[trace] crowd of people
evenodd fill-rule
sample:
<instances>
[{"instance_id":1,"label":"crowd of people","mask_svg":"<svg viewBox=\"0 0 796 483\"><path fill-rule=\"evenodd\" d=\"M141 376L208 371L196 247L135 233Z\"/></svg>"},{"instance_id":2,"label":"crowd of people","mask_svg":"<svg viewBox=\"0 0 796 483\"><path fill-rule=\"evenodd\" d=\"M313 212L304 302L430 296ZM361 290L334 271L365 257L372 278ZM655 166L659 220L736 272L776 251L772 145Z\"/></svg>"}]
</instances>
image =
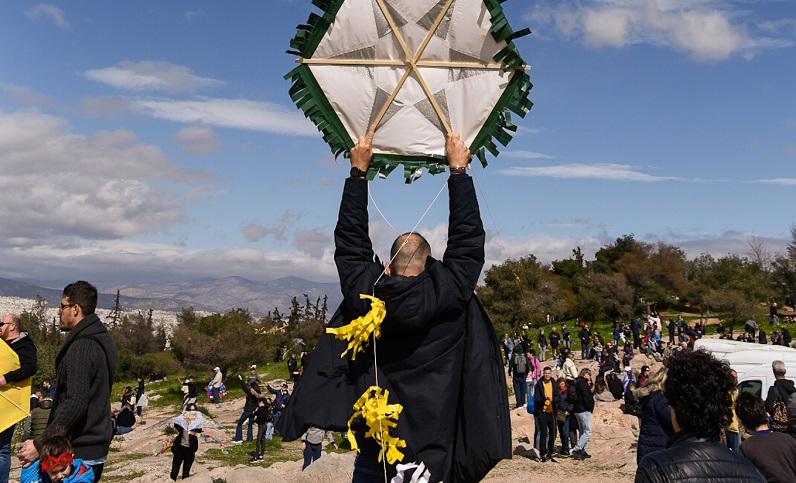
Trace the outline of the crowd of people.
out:
<instances>
[{"instance_id":1,"label":"crowd of people","mask_svg":"<svg viewBox=\"0 0 796 483\"><path fill-rule=\"evenodd\" d=\"M704 326L691 327L680 318L658 323L659 318L651 314L641 319L615 323L612 339L606 340L583 323L577 335L581 342L581 358L577 362L570 344L561 343L559 354L546 362L540 331L534 347L527 333L503 334L503 344L507 372L514 388L514 407L526 406L534 419L534 446L542 463L557 462L557 458L583 459L590 457L587 451L595 402L623 400L622 411L638 418L637 465L636 482L672 481L673 476L689 479L710 478L714 481L796 481L796 385L785 377L785 364L776 360L771 366L776 381L767 394L738 393L736 373L724 362L701 350L693 350L693 342L703 336ZM664 348L653 348L650 340L659 341L665 327L676 342L664 341ZM636 372L629 362L639 355L649 361ZM596 365L597 372L593 381L591 371ZM547 335L547 347L554 346ZM741 442L744 429L748 436Z\"/></svg>"}]
</instances>

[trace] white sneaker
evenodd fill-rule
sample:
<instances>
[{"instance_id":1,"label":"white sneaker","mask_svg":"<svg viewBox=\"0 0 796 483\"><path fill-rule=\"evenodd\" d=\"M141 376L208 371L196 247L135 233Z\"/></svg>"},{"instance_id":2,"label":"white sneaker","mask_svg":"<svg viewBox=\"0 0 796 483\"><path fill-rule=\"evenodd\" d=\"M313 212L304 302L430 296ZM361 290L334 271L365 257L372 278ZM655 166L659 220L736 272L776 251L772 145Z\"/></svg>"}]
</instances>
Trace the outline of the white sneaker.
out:
<instances>
[{"instance_id":1,"label":"white sneaker","mask_svg":"<svg viewBox=\"0 0 796 483\"><path fill-rule=\"evenodd\" d=\"M237 444L241 444L244 442L241 440L235 440L237 441L233 441L233 444L239 445Z\"/></svg>"}]
</instances>

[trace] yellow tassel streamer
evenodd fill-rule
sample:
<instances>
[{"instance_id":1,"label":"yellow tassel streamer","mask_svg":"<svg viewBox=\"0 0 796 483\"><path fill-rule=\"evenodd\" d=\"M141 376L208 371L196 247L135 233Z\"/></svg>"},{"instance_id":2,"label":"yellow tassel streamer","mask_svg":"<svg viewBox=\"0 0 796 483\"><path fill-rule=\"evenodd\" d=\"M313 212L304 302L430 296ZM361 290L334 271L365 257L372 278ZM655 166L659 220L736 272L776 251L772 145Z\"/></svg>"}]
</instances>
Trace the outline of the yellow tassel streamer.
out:
<instances>
[{"instance_id":1,"label":"yellow tassel streamer","mask_svg":"<svg viewBox=\"0 0 796 483\"><path fill-rule=\"evenodd\" d=\"M359 451L354 434L350 426L357 417L363 417L368 428L364 436L375 439L381 447L378 459L380 463L385 456L390 465L403 460L404 454L397 449L406 447L406 441L389 435L389 429L397 426L397 420L402 410L402 404L387 404L389 392L376 386L370 386L354 405L354 413L348 423L349 429L347 435L352 449Z\"/></svg>"},{"instance_id":2,"label":"yellow tassel streamer","mask_svg":"<svg viewBox=\"0 0 796 483\"><path fill-rule=\"evenodd\" d=\"M338 328L327 328L326 331L335 335L336 339L349 340L348 348L340 355L343 357L351 350L351 359L355 360L357 353L364 351L364 347L367 343L372 333L374 333L376 338L380 338L380 326L386 315L385 305L383 301L375 297L361 293L359 298L371 300L371 310L366 314L356 319L349 324Z\"/></svg>"}]
</instances>

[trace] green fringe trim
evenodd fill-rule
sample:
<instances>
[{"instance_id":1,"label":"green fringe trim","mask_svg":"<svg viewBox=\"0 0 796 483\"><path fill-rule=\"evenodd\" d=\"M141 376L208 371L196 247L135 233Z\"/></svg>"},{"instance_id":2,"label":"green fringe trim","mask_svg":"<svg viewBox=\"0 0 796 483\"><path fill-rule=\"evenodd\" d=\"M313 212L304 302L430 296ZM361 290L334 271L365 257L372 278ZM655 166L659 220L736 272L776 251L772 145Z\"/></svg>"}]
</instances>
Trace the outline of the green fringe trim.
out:
<instances>
[{"instance_id":1,"label":"green fringe trim","mask_svg":"<svg viewBox=\"0 0 796 483\"><path fill-rule=\"evenodd\" d=\"M289 90L289 95L299 109L303 111L305 116L315 124L336 157L354 147L354 143L314 77L308 65L301 64L285 75L285 79L291 79L292 84Z\"/></svg>"},{"instance_id":2,"label":"green fringe trim","mask_svg":"<svg viewBox=\"0 0 796 483\"><path fill-rule=\"evenodd\" d=\"M517 128L511 121L511 111L523 118L533 105L528 96L532 86L529 75L525 71L526 65L512 40L531 33L529 29L514 31L510 26L501 6L504 0L483 0L490 14L492 27L491 34L497 42L507 43L492 59L506 64L506 71L514 71L509 83L470 147L471 152L478 158L483 166L487 167L486 150L496 157L499 152L494 140L506 147ZM347 157L354 143L317 82L308 65L301 64L284 76L292 82L289 93L293 101L316 126L336 157L342 154ZM313 4L321 10L321 15L311 13L306 24L299 25L290 45L293 49L286 52L305 58L311 58L332 23L345 0L312 0ZM405 183L410 183L416 179L415 172L425 167L432 175L444 172L448 166L444 156L406 156L376 153L373 158L366 177L371 180L378 176L386 177L400 164L404 166Z\"/></svg>"},{"instance_id":3,"label":"green fringe trim","mask_svg":"<svg viewBox=\"0 0 796 483\"><path fill-rule=\"evenodd\" d=\"M531 33L529 29L514 31L510 26L506 18L501 5L506 0L483 0L490 14L492 26L491 33L494 39L498 42L505 41L507 45L494 56L493 61L506 63L506 71L514 70L512 77L493 110L490 114L470 147L471 152L476 156L484 168L488 164L485 152L489 151L494 157L500 153L494 141L495 140L505 147L512 139L512 133L516 132L517 128L511 121L511 111L523 118L533 105L528 96L533 86L529 76L525 70L526 64L522 58L513 40Z\"/></svg>"},{"instance_id":4,"label":"green fringe trim","mask_svg":"<svg viewBox=\"0 0 796 483\"><path fill-rule=\"evenodd\" d=\"M311 13L306 24L302 24L297 27L297 31L294 37L290 42L290 46L298 52L289 51L289 53L297 54L304 58L311 58L320 42L323 38L345 0L313 0L312 4L319 8L322 12L321 16Z\"/></svg>"}]
</instances>

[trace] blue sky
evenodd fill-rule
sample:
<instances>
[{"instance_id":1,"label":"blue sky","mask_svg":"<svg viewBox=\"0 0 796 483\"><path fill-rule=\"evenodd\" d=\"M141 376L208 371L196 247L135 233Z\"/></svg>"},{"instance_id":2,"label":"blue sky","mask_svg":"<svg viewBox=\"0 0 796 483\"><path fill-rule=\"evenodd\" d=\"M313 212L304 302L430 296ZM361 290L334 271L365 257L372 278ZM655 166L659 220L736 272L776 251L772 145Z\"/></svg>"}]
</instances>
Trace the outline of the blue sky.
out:
<instances>
[{"instance_id":1,"label":"blue sky","mask_svg":"<svg viewBox=\"0 0 796 483\"><path fill-rule=\"evenodd\" d=\"M85 279L103 283L160 281L237 275L260 281L293 275L319 281L336 281L332 237L343 180L348 174L348 161L334 158L316 130L291 103L283 75L296 64L285 52L297 26L316 10L309 0L137 2L87 0L79 2L1 2L0 12L0 277L45 279ZM688 255L745 253L754 236L771 252L782 250L789 239L796 172L796 1L639 1L619 0L543 1L509 0L502 5L514 29L530 27L534 33L515 42L531 68L533 107L513 141L484 169L474 164L488 240L488 265L532 253L544 262L566 258L579 245L590 260L598 248L629 232L641 241L662 241L682 247ZM376 250L384 256L394 235L387 222L402 232L412 228L446 182L444 175L427 175L409 186L396 174L371 184L372 194L387 221L371 208L372 231ZM419 225L439 255L444 246L448 203L444 192Z\"/></svg>"}]
</instances>

